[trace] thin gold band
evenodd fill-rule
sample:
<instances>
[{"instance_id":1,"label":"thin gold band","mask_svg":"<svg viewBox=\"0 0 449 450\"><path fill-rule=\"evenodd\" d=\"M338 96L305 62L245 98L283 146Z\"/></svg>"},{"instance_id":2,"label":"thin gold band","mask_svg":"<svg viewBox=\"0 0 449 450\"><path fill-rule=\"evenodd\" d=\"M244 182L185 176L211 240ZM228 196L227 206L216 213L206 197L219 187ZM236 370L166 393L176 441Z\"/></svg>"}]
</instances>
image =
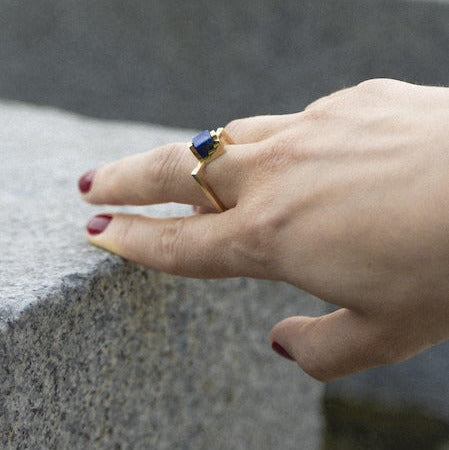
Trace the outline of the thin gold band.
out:
<instances>
[{"instance_id":1,"label":"thin gold band","mask_svg":"<svg viewBox=\"0 0 449 450\"><path fill-rule=\"evenodd\" d=\"M207 152L207 156L201 155L193 143L190 147L191 151L199 161L199 163L191 173L192 176L199 185L206 196L218 212L223 212L227 209L208 183L205 177L205 171L207 164L225 153L224 144L231 144L232 142L229 136L224 130L223 128L219 128L215 131L213 130L209 132L212 140L213 138L213 147Z\"/></svg>"}]
</instances>

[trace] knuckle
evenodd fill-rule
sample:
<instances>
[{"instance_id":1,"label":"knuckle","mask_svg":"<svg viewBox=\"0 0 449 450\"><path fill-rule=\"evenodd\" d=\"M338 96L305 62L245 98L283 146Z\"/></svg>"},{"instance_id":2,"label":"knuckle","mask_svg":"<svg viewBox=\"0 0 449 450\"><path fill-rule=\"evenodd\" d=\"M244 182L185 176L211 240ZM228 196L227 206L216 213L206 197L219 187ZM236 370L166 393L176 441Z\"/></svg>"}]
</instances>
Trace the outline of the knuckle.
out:
<instances>
[{"instance_id":1,"label":"knuckle","mask_svg":"<svg viewBox=\"0 0 449 450\"><path fill-rule=\"evenodd\" d=\"M280 133L273 137L273 139L269 139L265 144L260 147L257 157L258 162L265 168L268 166L283 166L291 160L288 157L290 152L289 150L292 145L293 137L286 133Z\"/></svg>"},{"instance_id":2,"label":"knuckle","mask_svg":"<svg viewBox=\"0 0 449 450\"><path fill-rule=\"evenodd\" d=\"M151 161L151 165L148 169L152 174L152 178L156 184L152 187L157 189L161 196L163 196L169 186L173 181L176 176L180 159L177 154L179 144L172 143L165 146L156 151L156 153Z\"/></svg>"},{"instance_id":3,"label":"knuckle","mask_svg":"<svg viewBox=\"0 0 449 450\"><path fill-rule=\"evenodd\" d=\"M240 240L238 238L238 251L244 260L248 261L257 273L265 274L270 270L270 274L274 274L274 269L276 266L277 253L275 240L283 224L282 218L274 211L270 211L267 209L258 208L258 212L249 215L253 218L249 221L246 221L241 230Z\"/></svg>"},{"instance_id":4,"label":"knuckle","mask_svg":"<svg viewBox=\"0 0 449 450\"><path fill-rule=\"evenodd\" d=\"M301 112L301 116L306 116L308 115L303 113L308 112L315 110L317 110L323 107L328 104L331 100L332 96L331 95L327 95L317 99L311 103L307 105L305 109Z\"/></svg>"},{"instance_id":5,"label":"knuckle","mask_svg":"<svg viewBox=\"0 0 449 450\"><path fill-rule=\"evenodd\" d=\"M128 215L125 220L116 220L117 225L118 223L116 238L117 244L119 248L125 251L132 247L132 240L136 235L137 217L132 215Z\"/></svg>"},{"instance_id":6,"label":"knuckle","mask_svg":"<svg viewBox=\"0 0 449 450\"><path fill-rule=\"evenodd\" d=\"M372 79L369 79L362 82L357 85L357 88L362 91L369 92L378 92L387 89L391 87L395 87L399 83L399 81L386 78L376 78Z\"/></svg>"},{"instance_id":7,"label":"knuckle","mask_svg":"<svg viewBox=\"0 0 449 450\"><path fill-rule=\"evenodd\" d=\"M310 128L305 123L301 123L294 129L284 131L275 135L263 143L260 147L256 155L256 164L261 166L264 171L271 170L278 168L282 170L303 159L306 146L310 139ZM296 144L299 140L301 143L301 148Z\"/></svg>"},{"instance_id":8,"label":"knuckle","mask_svg":"<svg viewBox=\"0 0 449 450\"><path fill-rule=\"evenodd\" d=\"M244 127L245 129L246 122L247 124L246 119L235 119L231 121L224 127L225 131L231 136L240 134L240 132Z\"/></svg>"},{"instance_id":9,"label":"knuckle","mask_svg":"<svg viewBox=\"0 0 449 450\"><path fill-rule=\"evenodd\" d=\"M164 271L175 274L179 274L183 266L182 253L182 241L181 237L185 219L183 218L179 218L174 221L171 221L164 225L159 241L157 250L159 253L162 263Z\"/></svg>"},{"instance_id":10,"label":"knuckle","mask_svg":"<svg viewBox=\"0 0 449 450\"><path fill-rule=\"evenodd\" d=\"M340 109L343 103L345 103L347 99L350 99L353 92L354 88L346 88L336 91L326 96L321 97L308 105L302 113L301 111L300 115L309 119L318 120L329 117L328 116L331 112L335 112L336 109Z\"/></svg>"},{"instance_id":11,"label":"knuckle","mask_svg":"<svg viewBox=\"0 0 449 450\"><path fill-rule=\"evenodd\" d=\"M318 103L313 107L311 107L303 111L301 119L305 121L313 121L311 122L321 121L329 118L331 110L331 105L332 101L328 99L325 103Z\"/></svg>"}]
</instances>

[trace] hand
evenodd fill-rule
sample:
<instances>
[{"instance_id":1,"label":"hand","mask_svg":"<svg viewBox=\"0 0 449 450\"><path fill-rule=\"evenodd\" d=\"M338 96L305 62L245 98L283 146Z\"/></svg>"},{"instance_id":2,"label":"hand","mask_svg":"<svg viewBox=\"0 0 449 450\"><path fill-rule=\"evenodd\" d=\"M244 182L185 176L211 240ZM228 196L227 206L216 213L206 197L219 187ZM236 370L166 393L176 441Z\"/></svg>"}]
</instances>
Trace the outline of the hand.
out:
<instances>
[{"instance_id":1,"label":"hand","mask_svg":"<svg viewBox=\"0 0 449 450\"><path fill-rule=\"evenodd\" d=\"M216 193L229 209L221 214L208 213L172 219L158 219L134 215L116 214L93 219L88 226L90 243L152 268L190 277L227 277L244 276L286 281L340 307L337 311L318 318L297 316L283 320L273 328L270 338L273 348L290 356L310 375L320 380L328 380L375 366L399 361L449 337L449 88L417 86L392 80L370 80L316 101L302 112L288 115L256 117L233 121L225 129L236 144L226 146L226 153L207 166L207 178ZM196 162L186 143L176 143L114 162L86 175L81 181L86 201L96 204L152 204L170 201L195 205L203 212L211 210L208 200L189 174Z\"/></svg>"}]
</instances>

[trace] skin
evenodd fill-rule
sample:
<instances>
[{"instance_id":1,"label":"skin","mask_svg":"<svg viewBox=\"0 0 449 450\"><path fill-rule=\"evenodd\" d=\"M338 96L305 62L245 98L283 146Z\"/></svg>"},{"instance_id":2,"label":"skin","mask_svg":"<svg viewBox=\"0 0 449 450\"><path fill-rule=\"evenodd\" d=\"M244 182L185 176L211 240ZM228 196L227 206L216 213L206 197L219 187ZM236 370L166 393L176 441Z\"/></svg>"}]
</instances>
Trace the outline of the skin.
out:
<instances>
[{"instance_id":1,"label":"skin","mask_svg":"<svg viewBox=\"0 0 449 450\"><path fill-rule=\"evenodd\" d=\"M88 236L90 243L152 268L183 276L206 278L245 276L285 281L341 308L321 317L292 316L274 325L269 340L281 345L303 370L316 379L326 381L377 366L400 361L449 338L449 88L418 86L393 80L375 79L317 100L299 114L253 117L230 122L225 128L236 144L225 146L226 153L207 167L207 178L229 210L218 214L212 213L207 199L189 174L197 162L188 149L189 143L176 143L114 162L97 169L91 189L83 198L93 204L152 204L172 201L194 205L199 214L173 219L158 219L134 215L116 214L102 234Z\"/></svg>"}]
</instances>

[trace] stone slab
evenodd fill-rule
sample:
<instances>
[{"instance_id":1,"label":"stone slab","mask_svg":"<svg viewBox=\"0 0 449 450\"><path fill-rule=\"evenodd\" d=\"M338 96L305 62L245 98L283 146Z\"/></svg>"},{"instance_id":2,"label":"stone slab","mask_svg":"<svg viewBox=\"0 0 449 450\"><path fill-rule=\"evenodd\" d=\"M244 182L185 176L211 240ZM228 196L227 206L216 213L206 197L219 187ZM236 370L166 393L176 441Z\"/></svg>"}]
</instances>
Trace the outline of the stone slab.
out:
<instances>
[{"instance_id":1,"label":"stone slab","mask_svg":"<svg viewBox=\"0 0 449 450\"><path fill-rule=\"evenodd\" d=\"M280 358L269 349L268 332L276 321L293 314L320 314L324 306L320 302L285 284L241 279L216 281L187 279L147 270L88 245L84 235L84 225L90 215L104 209L84 205L78 196L76 182L81 173L104 162L174 140L188 140L195 132L139 124L98 121L46 108L15 103L0 102L0 308L0 447L7 449L29 448L38 449L255 449L319 449L321 428L319 405L324 386L302 373L296 365ZM167 205L138 211L156 215L182 214L191 211L182 205Z\"/></svg>"}]
</instances>

